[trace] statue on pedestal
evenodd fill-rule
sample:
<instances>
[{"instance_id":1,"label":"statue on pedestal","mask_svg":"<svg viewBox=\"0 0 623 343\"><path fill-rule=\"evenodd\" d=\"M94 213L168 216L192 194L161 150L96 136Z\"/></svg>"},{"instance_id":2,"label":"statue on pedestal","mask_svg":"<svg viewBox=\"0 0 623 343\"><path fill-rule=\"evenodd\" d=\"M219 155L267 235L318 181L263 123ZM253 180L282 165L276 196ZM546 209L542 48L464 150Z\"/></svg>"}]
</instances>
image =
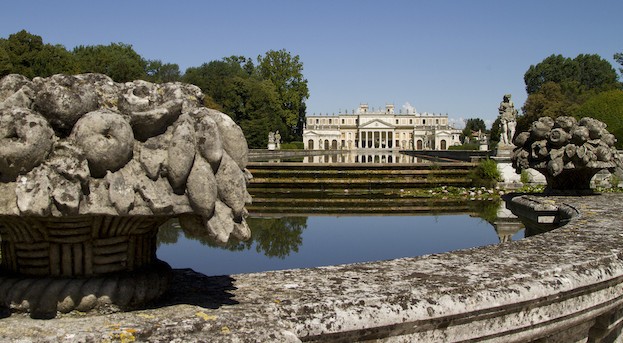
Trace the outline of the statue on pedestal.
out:
<instances>
[{"instance_id":1,"label":"statue on pedestal","mask_svg":"<svg viewBox=\"0 0 623 343\"><path fill-rule=\"evenodd\" d=\"M278 130L274 133L274 141L276 145L276 149L279 150L280 150L280 144L281 136Z\"/></svg>"},{"instance_id":2,"label":"statue on pedestal","mask_svg":"<svg viewBox=\"0 0 623 343\"><path fill-rule=\"evenodd\" d=\"M500 137L500 144L507 145L511 145L515 133L516 123L516 116L518 112L514 107L514 105L511 99L511 94L506 94L503 96L503 100L500 104L499 109L501 130Z\"/></svg>"}]
</instances>

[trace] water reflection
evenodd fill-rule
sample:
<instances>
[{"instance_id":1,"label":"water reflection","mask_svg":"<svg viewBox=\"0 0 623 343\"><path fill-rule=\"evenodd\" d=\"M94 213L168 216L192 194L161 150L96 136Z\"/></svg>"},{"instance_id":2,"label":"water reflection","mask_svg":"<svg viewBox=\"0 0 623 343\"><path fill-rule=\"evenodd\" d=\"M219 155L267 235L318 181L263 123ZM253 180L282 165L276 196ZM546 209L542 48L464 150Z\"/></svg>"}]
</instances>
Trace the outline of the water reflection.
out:
<instances>
[{"instance_id":1,"label":"water reflection","mask_svg":"<svg viewBox=\"0 0 623 343\"><path fill-rule=\"evenodd\" d=\"M207 275L215 275L306 267L371 261L424 255L505 242L523 238L522 224L508 212L502 210L501 201L483 202L476 213L463 213L451 215L385 215L381 216L359 215L330 215L262 217L247 218L253 234L251 240L246 242L231 242L222 248L205 237L191 236L182 232L177 223L172 221L162 227L158 237L159 243L158 256L176 268L192 268Z\"/></svg>"},{"instance_id":2,"label":"water reflection","mask_svg":"<svg viewBox=\"0 0 623 343\"><path fill-rule=\"evenodd\" d=\"M327 151L325 154L311 155L301 150L300 154L289 152L282 156L266 158L256 157L252 158L253 161L265 161L274 163L287 162L320 163L380 163L401 164L424 163L431 163L435 158L431 157L430 159L403 154L398 151L386 150L373 150L359 151L354 150L350 151Z\"/></svg>"}]
</instances>

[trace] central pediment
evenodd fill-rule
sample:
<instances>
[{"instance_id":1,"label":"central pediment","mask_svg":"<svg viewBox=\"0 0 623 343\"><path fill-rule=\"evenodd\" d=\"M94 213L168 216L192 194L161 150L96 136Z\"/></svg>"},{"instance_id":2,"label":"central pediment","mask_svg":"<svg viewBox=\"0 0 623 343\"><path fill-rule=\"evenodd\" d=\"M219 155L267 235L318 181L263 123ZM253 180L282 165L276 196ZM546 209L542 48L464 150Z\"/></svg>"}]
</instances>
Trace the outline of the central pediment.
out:
<instances>
[{"instance_id":1,"label":"central pediment","mask_svg":"<svg viewBox=\"0 0 623 343\"><path fill-rule=\"evenodd\" d=\"M396 127L395 126L383 121L379 119L375 119L361 125L359 128L362 129L393 129Z\"/></svg>"}]
</instances>

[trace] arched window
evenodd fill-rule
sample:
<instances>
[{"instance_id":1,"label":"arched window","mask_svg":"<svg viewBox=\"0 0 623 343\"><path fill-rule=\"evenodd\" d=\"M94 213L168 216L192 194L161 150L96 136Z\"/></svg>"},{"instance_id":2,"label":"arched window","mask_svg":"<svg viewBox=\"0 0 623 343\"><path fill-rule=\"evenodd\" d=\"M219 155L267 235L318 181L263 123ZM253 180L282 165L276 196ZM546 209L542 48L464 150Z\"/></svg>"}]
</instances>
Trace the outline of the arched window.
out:
<instances>
[{"instance_id":1,"label":"arched window","mask_svg":"<svg viewBox=\"0 0 623 343\"><path fill-rule=\"evenodd\" d=\"M308 149L310 150L314 150L314 142L311 138L309 141L308 139Z\"/></svg>"},{"instance_id":2,"label":"arched window","mask_svg":"<svg viewBox=\"0 0 623 343\"><path fill-rule=\"evenodd\" d=\"M443 150L447 150L447 145L446 140L441 140L440 143L440 149Z\"/></svg>"}]
</instances>

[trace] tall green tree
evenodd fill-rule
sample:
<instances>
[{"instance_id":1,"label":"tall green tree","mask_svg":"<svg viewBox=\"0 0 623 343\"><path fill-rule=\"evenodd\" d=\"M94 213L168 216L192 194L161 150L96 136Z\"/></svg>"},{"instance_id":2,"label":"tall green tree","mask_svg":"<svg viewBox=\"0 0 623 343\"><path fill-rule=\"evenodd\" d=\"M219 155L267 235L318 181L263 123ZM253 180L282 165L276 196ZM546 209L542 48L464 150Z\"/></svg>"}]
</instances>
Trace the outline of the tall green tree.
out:
<instances>
[{"instance_id":1,"label":"tall green tree","mask_svg":"<svg viewBox=\"0 0 623 343\"><path fill-rule=\"evenodd\" d=\"M623 149L623 90L612 90L608 91L602 92L591 97L575 110L573 114L576 118L589 117L597 119L605 123L609 132L615 135L617 142L615 146L619 149Z\"/></svg>"},{"instance_id":2,"label":"tall green tree","mask_svg":"<svg viewBox=\"0 0 623 343\"><path fill-rule=\"evenodd\" d=\"M182 78L183 81L198 86L208 96L215 102L224 107L231 107L223 104L228 101L231 94L231 84L236 77L245 78L249 76L237 62L229 60L220 60L202 64L201 66L188 68Z\"/></svg>"},{"instance_id":3,"label":"tall green tree","mask_svg":"<svg viewBox=\"0 0 623 343\"><path fill-rule=\"evenodd\" d=\"M106 74L117 82L126 82L138 79L143 79L147 78L146 69L146 62L130 45L122 43L112 43L109 45L83 46L83 45L77 47L72 51L76 57L81 72L85 73L90 72Z\"/></svg>"},{"instance_id":4,"label":"tall green tree","mask_svg":"<svg viewBox=\"0 0 623 343\"><path fill-rule=\"evenodd\" d=\"M309 96L309 91L307 85L307 81L303 75L303 65L298 55L293 56L284 49L276 51L270 50L263 56L257 56L257 71L261 79L270 80L275 86L281 102L283 121L289 130L281 134L287 142L297 138L301 138L303 125L305 121L305 113L306 109L305 102Z\"/></svg>"},{"instance_id":5,"label":"tall green tree","mask_svg":"<svg viewBox=\"0 0 623 343\"><path fill-rule=\"evenodd\" d=\"M540 64L530 66L524 77L528 97L522 109L523 115L518 118L517 133L526 130L532 122L543 116L556 117L562 115L572 115L579 106L589 98L601 92L620 88L622 86L618 83L616 72L610 63L597 55L582 54L573 59L566 58L561 55L552 55L546 58Z\"/></svg>"},{"instance_id":6,"label":"tall green tree","mask_svg":"<svg viewBox=\"0 0 623 343\"><path fill-rule=\"evenodd\" d=\"M179 65L170 63L164 63L160 60L147 60L146 63L146 68L147 80L151 82L158 83L162 83L179 81L181 79L181 75Z\"/></svg>"}]
</instances>

